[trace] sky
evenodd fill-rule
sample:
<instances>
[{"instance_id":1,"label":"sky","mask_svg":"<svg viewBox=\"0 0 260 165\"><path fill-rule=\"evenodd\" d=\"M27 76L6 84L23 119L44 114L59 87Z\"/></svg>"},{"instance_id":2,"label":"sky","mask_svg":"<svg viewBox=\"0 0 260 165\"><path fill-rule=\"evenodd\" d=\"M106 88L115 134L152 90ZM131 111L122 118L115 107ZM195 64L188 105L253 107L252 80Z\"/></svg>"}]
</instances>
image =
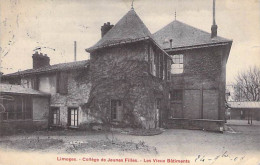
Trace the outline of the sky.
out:
<instances>
[{"instance_id":1,"label":"sky","mask_svg":"<svg viewBox=\"0 0 260 165\"><path fill-rule=\"evenodd\" d=\"M85 60L89 58L89 54L85 50L93 45L100 39L101 35L100 27L106 22L110 22L115 25L130 9L132 0L0 0L0 47L1 71L5 74L32 68L32 55L36 47L45 47L40 51L49 56L51 64L70 62L74 61L74 41L77 41L77 60ZM255 65L260 66L260 4L259 0L216 0L216 22L218 26L218 35L225 38L234 40L227 64L227 84L233 82L237 73ZM151 32L154 33L174 20L175 10L177 20L203 30L209 32L212 24L212 0L134 0L134 8L136 12Z\"/></svg>"}]
</instances>

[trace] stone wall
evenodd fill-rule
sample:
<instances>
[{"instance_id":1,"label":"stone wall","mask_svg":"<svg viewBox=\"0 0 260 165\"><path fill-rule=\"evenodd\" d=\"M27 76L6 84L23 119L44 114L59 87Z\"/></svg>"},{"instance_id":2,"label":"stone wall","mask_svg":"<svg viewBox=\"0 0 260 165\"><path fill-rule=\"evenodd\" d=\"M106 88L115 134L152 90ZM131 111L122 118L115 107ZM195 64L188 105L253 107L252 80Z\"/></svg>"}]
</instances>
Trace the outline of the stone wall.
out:
<instances>
[{"instance_id":1,"label":"stone wall","mask_svg":"<svg viewBox=\"0 0 260 165\"><path fill-rule=\"evenodd\" d=\"M68 125L68 108L72 107L76 107L78 108L79 118L79 125L90 122L92 119L91 117L87 115L87 112L83 112L81 106L86 103L88 102L90 89L91 89L91 85L89 77L89 70L87 69L81 69L79 70L68 71L68 92L67 94L63 94L57 93L53 94L52 93L50 106L53 107L59 107L60 111L60 126L65 127L69 126Z\"/></svg>"},{"instance_id":2,"label":"stone wall","mask_svg":"<svg viewBox=\"0 0 260 165\"><path fill-rule=\"evenodd\" d=\"M92 88L90 94L90 100L84 109L89 112L94 116L99 119L104 123L112 123L118 126L125 126L149 128L154 128L156 124L155 122L156 110L156 99L161 99L161 111L167 110L167 98L165 99L164 91L166 87L165 82L149 73L148 52L150 44L146 42L138 42L140 43L127 44L117 47L105 48L101 50L91 53L90 68L91 74ZM111 121L111 100L121 100L123 105L123 116L122 121ZM162 111L161 114L164 115Z\"/></svg>"},{"instance_id":3,"label":"stone wall","mask_svg":"<svg viewBox=\"0 0 260 165\"><path fill-rule=\"evenodd\" d=\"M166 128L171 129L188 129L205 130L210 131L223 132L224 130L224 121L222 120L216 120L198 119L169 119L166 125Z\"/></svg>"},{"instance_id":4,"label":"stone wall","mask_svg":"<svg viewBox=\"0 0 260 165\"><path fill-rule=\"evenodd\" d=\"M182 105L179 109L180 114L178 114L174 117L194 119L205 119L224 120L225 104L225 87L226 79L225 75L226 71L226 62L230 49L230 45L225 46L218 46L206 48L191 49L187 50L168 52L172 55L177 54L184 54L184 73L176 75L172 74L171 79L170 87L169 87L171 91L175 89L183 89L183 100ZM176 106L181 106L176 104L172 103L171 106L171 111L173 111Z\"/></svg>"},{"instance_id":5,"label":"stone wall","mask_svg":"<svg viewBox=\"0 0 260 165\"><path fill-rule=\"evenodd\" d=\"M47 128L49 123L49 98L43 97L32 97L33 116L33 121L36 126L40 128Z\"/></svg>"}]
</instances>

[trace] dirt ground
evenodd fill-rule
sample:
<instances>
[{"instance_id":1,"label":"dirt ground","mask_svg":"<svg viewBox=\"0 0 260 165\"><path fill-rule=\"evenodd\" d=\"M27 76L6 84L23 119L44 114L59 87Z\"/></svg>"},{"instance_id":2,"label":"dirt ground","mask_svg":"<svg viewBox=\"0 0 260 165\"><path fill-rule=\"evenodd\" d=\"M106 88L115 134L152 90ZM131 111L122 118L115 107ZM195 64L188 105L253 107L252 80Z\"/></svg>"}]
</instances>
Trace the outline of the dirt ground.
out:
<instances>
[{"instance_id":1,"label":"dirt ground","mask_svg":"<svg viewBox=\"0 0 260 165\"><path fill-rule=\"evenodd\" d=\"M251 161L260 162L260 158L254 155L260 155L260 145L259 141L260 137L260 125L256 120L252 126L242 123L245 121L228 121L227 125L230 129L226 132L222 133L218 133L196 130L192 130L174 129L164 130L162 134L151 136L138 136L121 133L117 131L112 134L96 131L97 132L77 131L67 131L37 132L29 134L21 134L17 135L0 137L0 151L26 150L60 154L63 153L81 153L109 155L112 153L116 153L119 155L124 155L129 154L141 156L140 155L159 157L176 157L184 159L189 158L193 162L207 162L204 164L210 164L214 162L218 159L226 160L235 164L248 164L244 162ZM43 143L40 145L37 143Z\"/></svg>"}]
</instances>

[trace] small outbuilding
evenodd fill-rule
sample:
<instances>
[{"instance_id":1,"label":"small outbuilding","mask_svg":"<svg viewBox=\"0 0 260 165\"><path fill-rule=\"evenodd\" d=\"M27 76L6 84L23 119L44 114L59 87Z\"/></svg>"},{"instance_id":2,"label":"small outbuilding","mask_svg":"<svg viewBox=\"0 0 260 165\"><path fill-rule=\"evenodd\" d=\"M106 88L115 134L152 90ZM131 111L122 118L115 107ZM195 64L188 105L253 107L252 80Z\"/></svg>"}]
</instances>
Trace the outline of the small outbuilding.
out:
<instances>
[{"instance_id":1,"label":"small outbuilding","mask_svg":"<svg viewBox=\"0 0 260 165\"><path fill-rule=\"evenodd\" d=\"M229 108L228 107L229 115L230 113L229 119L236 119L242 120L247 119L249 124L251 122L252 125L252 120L260 120L260 102L247 101L243 102L231 101L227 103Z\"/></svg>"},{"instance_id":2,"label":"small outbuilding","mask_svg":"<svg viewBox=\"0 0 260 165\"><path fill-rule=\"evenodd\" d=\"M6 84L0 84L0 135L6 133L15 132L23 130L24 131L28 131L38 129L43 129L48 127L49 115L49 105L50 95L30 88L26 88L20 85Z\"/></svg>"}]
</instances>

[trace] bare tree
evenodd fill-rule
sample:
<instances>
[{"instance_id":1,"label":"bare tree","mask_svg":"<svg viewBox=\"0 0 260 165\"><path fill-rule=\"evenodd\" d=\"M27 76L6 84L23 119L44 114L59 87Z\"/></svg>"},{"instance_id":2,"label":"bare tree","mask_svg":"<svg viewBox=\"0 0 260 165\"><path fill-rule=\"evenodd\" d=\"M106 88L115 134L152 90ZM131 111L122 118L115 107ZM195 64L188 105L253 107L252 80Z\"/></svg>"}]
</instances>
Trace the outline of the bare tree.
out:
<instances>
[{"instance_id":1,"label":"bare tree","mask_svg":"<svg viewBox=\"0 0 260 165\"><path fill-rule=\"evenodd\" d=\"M236 82L234 84L234 99L237 101L260 101L260 68L255 66L254 67L250 67L249 69L242 72L239 72L236 78Z\"/></svg>"}]
</instances>

